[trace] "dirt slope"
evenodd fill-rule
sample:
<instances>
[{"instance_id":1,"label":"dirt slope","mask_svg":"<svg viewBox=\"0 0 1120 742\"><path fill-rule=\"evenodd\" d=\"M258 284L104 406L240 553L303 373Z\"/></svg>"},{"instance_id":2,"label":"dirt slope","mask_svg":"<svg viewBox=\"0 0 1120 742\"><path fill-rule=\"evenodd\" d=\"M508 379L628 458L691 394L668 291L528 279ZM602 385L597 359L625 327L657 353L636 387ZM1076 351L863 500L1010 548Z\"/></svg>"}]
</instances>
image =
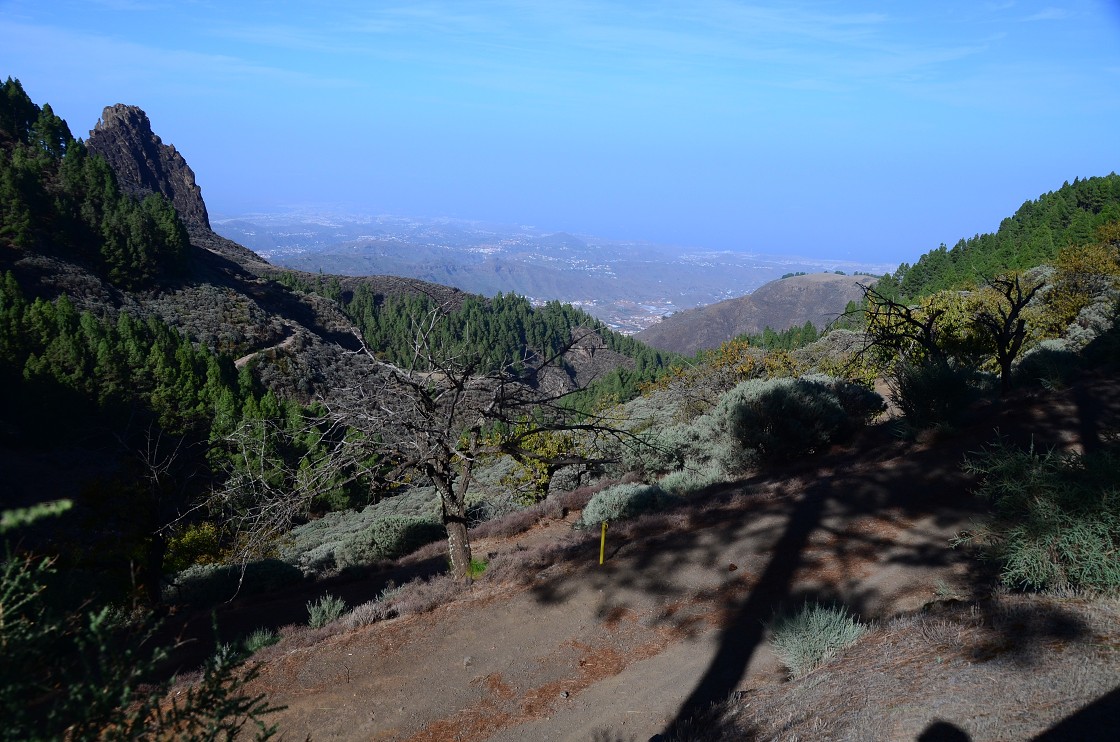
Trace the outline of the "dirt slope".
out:
<instances>
[{"instance_id":1,"label":"dirt slope","mask_svg":"<svg viewBox=\"0 0 1120 742\"><path fill-rule=\"evenodd\" d=\"M475 551L490 555L491 570L461 598L433 611L334 634L314 645L284 642L263 655L261 689L288 708L277 717L287 739L478 740L645 740L729 698L726 739L915 739L944 721L978 739L1026 739L1069 717L1120 685L1120 604L1074 597L976 599L970 593L976 561L946 541L978 514L958 465L964 453L991 439L993 428L1034 437L1036 445L1076 446L1120 420L1120 399L1115 382L1099 379L1047 400L1022 395L1003 407L978 411L976 424L951 440L906 444L872 433L848 448L834 450L813 466L726 485L698 499L703 505L611 528L606 565L598 566L598 533L574 532L567 521L550 521L514 539L481 541ZM879 627L844 657L796 682L789 682L765 644L764 624L779 606L799 606L804 599L838 600ZM943 609L929 615L911 613L930 603Z\"/></svg>"}]
</instances>

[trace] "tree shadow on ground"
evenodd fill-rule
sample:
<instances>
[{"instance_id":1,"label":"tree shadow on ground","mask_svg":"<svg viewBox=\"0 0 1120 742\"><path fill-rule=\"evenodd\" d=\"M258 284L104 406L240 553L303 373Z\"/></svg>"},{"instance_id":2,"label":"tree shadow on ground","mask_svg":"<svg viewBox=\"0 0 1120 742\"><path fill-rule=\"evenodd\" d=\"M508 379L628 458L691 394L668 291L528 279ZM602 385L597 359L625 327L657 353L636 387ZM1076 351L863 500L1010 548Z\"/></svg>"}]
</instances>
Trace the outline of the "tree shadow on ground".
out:
<instances>
[{"instance_id":1,"label":"tree shadow on ground","mask_svg":"<svg viewBox=\"0 0 1120 742\"><path fill-rule=\"evenodd\" d=\"M1120 685L1117 688L1054 725L1042 734L1034 738L1034 742L1111 742L1116 739L1117 733L1120 728Z\"/></svg>"},{"instance_id":2,"label":"tree shadow on ground","mask_svg":"<svg viewBox=\"0 0 1120 742\"><path fill-rule=\"evenodd\" d=\"M277 630L294 625L307 626L309 617L307 604L329 594L344 600L349 609L376 599L387 587L404 584L412 580L429 578L447 572L446 557L439 556L397 565L384 569L357 570L331 578L306 583L274 592L240 596L231 594L228 600L209 607L180 606L173 614L167 617L155 637L164 646L175 647L160 677L196 670L212 654L219 643L237 643L257 629Z\"/></svg>"},{"instance_id":3,"label":"tree shadow on ground","mask_svg":"<svg viewBox=\"0 0 1120 742\"><path fill-rule=\"evenodd\" d=\"M934 530L982 513L982 504L969 494L971 479L959 468L965 453L980 449L1002 426L1033 439L1036 445L1067 443L1086 431L1097 432L1098 409L1088 428L1080 421L1085 392L1075 390L1058 406L1052 402L1041 411L1023 408L1037 404L1040 397L1021 396L1022 406L1007 403L991 406L967 427L939 440L911 443L893 442L881 428L846 449L831 452L817 463L752 477L710 497L709 503L691 502L691 511L665 514L614 529L614 538L627 542L613 548L613 563L587 575L589 584L604 591L599 617L615 615L642 596L654 598L665 608L653 622L688 633L692 616L677 607L691 598L706 598L718 603L720 614L716 653L662 735L670 740L734 694L765 637L765 625L779 609L799 600L816 599L843 603L859 616L876 617L874 610L883 598L878 587L860 587L858 578L844 583L846 567L887 548L879 561L888 565L945 566L951 561L967 562L968 555L921 539L905 542L871 532L850 531L844 524L859 518L893 520L900 529L926 518ZM1009 615L990 622L995 650L1011 653L1015 661L1030 664L1049 639L1083 640L1086 628L1077 620L1056 609L1045 615L1033 614L1028 622ZM673 579L675 574L697 566L733 570L736 564L720 565L730 546L753 526L767 558L764 567L749 579L729 578L705 593ZM562 602L578 588L545 578L531 587L541 602ZM841 567L838 574L806 588L803 578L816 561L827 560ZM586 539L571 548L589 552L591 544Z\"/></svg>"}]
</instances>

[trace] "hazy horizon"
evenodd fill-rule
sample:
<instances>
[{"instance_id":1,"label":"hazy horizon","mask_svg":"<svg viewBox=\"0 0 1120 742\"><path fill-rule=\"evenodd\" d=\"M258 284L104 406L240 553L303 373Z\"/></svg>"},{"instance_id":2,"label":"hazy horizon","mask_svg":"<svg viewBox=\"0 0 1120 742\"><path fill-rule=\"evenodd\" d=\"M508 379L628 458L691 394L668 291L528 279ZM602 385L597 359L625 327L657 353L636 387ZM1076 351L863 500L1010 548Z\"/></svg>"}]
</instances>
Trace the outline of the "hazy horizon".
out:
<instances>
[{"instance_id":1,"label":"hazy horizon","mask_svg":"<svg viewBox=\"0 0 1120 742\"><path fill-rule=\"evenodd\" d=\"M657 3L429 2L338 2L323 6L130 0L36 2L0 1L0 76L19 78L34 101L49 104L83 138L107 105L127 102L148 112L154 131L183 154L194 170L212 214L275 212L295 204L327 204L371 214L515 225L621 240L739 252L837 258L872 263L910 262L939 244L994 230L1024 202L1073 180L1120 170L1120 142L1113 132L1120 108L1120 7L1114 2L1083 0L1056 6L1041 2L890 4L864 2L748 3L714 0Z\"/></svg>"}]
</instances>

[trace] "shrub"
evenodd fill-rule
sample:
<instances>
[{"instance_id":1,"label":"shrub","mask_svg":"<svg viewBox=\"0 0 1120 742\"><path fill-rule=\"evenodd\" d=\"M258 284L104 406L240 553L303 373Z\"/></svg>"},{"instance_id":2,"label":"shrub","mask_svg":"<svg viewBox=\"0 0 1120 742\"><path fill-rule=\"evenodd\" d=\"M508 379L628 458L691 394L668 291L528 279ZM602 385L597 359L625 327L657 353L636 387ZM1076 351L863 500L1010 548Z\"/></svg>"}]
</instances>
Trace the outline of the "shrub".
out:
<instances>
[{"instance_id":1,"label":"shrub","mask_svg":"<svg viewBox=\"0 0 1120 742\"><path fill-rule=\"evenodd\" d=\"M165 564L170 571L180 571L196 564L202 565L217 563L222 556L219 533L215 525L208 521L188 526L180 533L168 539Z\"/></svg>"},{"instance_id":2,"label":"shrub","mask_svg":"<svg viewBox=\"0 0 1120 742\"><path fill-rule=\"evenodd\" d=\"M1077 374L1081 366L1080 358L1071 348L1068 342L1062 339L1049 339L1043 341L1025 353L1015 368L1016 381L1039 384L1048 389L1062 388Z\"/></svg>"},{"instance_id":3,"label":"shrub","mask_svg":"<svg viewBox=\"0 0 1120 742\"><path fill-rule=\"evenodd\" d=\"M789 669L791 678L803 676L825 663L843 649L855 643L869 630L842 607L831 607L807 603L795 614L778 619L771 627L772 633L771 644L782 663Z\"/></svg>"},{"instance_id":4,"label":"shrub","mask_svg":"<svg viewBox=\"0 0 1120 742\"><path fill-rule=\"evenodd\" d=\"M346 610L345 601L330 594L325 594L317 601L308 601L306 605L309 613L309 627L314 628L320 628L339 619Z\"/></svg>"},{"instance_id":5,"label":"shrub","mask_svg":"<svg viewBox=\"0 0 1120 742\"><path fill-rule=\"evenodd\" d=\"M361 604L348 613L345 618L345 624L348 629L353 629L369 625L373 623L393 617L398 614L391 603L392 599L400 593L402 589L390 582L374 600Z\"/></svg>"},{"instance_id":6,"label":"shrub","mask_svg":"<svg viewBox=\"0 0 1120 742\"><path fill-rule=\"evenodd\" d=\"M268 646L275 644L279 641L279 636L277 632L271 629L261 627L255 630L244 639L243 646L248 653L252 654Z\"/></svg>"},{"instance_id":7,"label":"shrub","mask_svg":"<svg viewBox=\"0 0 1120 742\"><path fill-rule=\"evenodd\" d=\"M277 729L264 723L263 716L278 710L267 703L263 694L251 695L248 689L259 674L259 667L244 667L237 652L221 651L204 664L200 679L184 690L169 697L169 682L155 682L171 651L155 643L156 627L123 626L118 612L108 607L80 612L59 611L51 562L9 557L0 560L0 645L5 648L0 666L0 713L4 719L0 740L50 739L97 740L154 739L230 739L246 737L265 739L275 736Z\"/></svg>"},{"instance_id":8,"label":"shrub","mask_svg":"<svg viewBox=\"0 0 1120 742\"><path fill-rule=\"evenodd\" d=\"M922 363L902 361L895 366L890 384L891 398L903 413L908 423L919 430L940 425L953 425L959 422L965 410L978 396L977 389L970 385L967 375L945 363Z\"/></svg>"},{"instance_id":9,"label":"shrub","mask_svg":"<svg viewBox=\"0 0 1120 742\"><path fill-rule=\"evenodd\" d=\"M664 508L674 502L675 498L669 495L656 485L640 484L620 484L603 490L594 495L583 510L579 523L583 526L594 526L604 521L611 522L632 518L638 515Z\"/></svg>"},{"instance_id":10,"label":"shrub","mask_svg":"<svg viewBox=\"0 0 1120 742\"><path fill-rule=\"evenodd\" d=\"M715 416L744 450L753 451L759 460L765 462L785 461L816 452L847 435L872 414L882 409L882 397L855 384L824 376L745 381L722 397Z\"/></svg>"},{"instance_id":11,"label":"shrub","mask_svg":"<svg viewBox=\"0 0 1120 742\"><path fill-rule=\"evenodd\" d=\"M1017 449L1001 438L990 447L965 459L964 469L982 477L976 494L991 501L995 512L989 524L958 536L956 544L976 542L1001 566L1001 579L1007 586L1024 589L1077 588L1104 591L1120 591L1120 486L1120 459L1113 450L1083 455Z\"/></svg>"},{"instance_id":12,"label":"shrub","mask_svg":"<svg viewBox=\"0 0 1120 742\"><path fill-rule=\"evenodd\" d=\"M687 467L675 472L671 472L658 480L657 484L665 491L675 496L684 497L726 479L726 475L722 468L715 464L710 464L702 467Z\"/></svg>"},{"instance_id":13,"label":"shrub","mask_svg":"<svg viewBox=\"0 0 1120 742\"><path fill-rule=\"evenodd\" d=\"M411 516L389 516L376 521L344 543L335 552L335 559L339 567L350 567L373 563L381 560L394 559L409 553L429 543L446 537L446 532L441 525L427 518Z\"/></svg>"},{"instance_id":14,"label":"shrub","mask_svg":"<svg viewBox=\"0 0 1120 742\"><path fill-rule=\"evenodd\" d=\"M237 595L246 595L272 591L298 583L303 580L303 574L298 568L277 559L265 559L241 565L195 565L176 575L173 584L164 590L164 599L169 602L186 603L203 606L211 605L231 599Z\"/></svg>"}]
</instances>

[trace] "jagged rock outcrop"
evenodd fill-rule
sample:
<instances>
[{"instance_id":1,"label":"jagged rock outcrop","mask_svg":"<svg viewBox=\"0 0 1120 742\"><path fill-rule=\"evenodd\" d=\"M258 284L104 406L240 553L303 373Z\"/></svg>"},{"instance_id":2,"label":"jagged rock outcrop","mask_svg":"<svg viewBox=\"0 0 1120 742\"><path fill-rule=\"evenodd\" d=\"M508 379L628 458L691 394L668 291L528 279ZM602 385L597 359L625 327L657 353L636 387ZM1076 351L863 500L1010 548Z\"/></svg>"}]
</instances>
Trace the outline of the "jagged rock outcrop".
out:
<instances>
[{"instance_id":1,"label":"jagged rock outcrop","mask_svg":"<svg viewBox=\"0 0 1120 742\"><path fill-rule=\"evenodd\" d=\"M792 276L767 283L757 289L752 294L675 314L636 334L635 338L656 348L692 355L698 350L714 348L740 335L761 333L766 327L781 331L810 321L819 329L825 327L842 313L849 301L858 301L863 293L859 285L874 283L874 277L863 275L850 276L822 273Z\"/></svg>"},{"instance_id":2,"label":"jagged rock outcrop","mask_svg":"<svg viewBox=\"0 0 1120 742\"><path fill-rule=\"evenodd\" d=\"M106 107L86 143L88 148L104 157L115 172L122 190L140 196L159 192L171 201L190 232L209 231L210 227L207 210L193 171L172 145L167 145L153 132L147 114L139 107L120 104Z\"/></svg>"}]
</instances>

